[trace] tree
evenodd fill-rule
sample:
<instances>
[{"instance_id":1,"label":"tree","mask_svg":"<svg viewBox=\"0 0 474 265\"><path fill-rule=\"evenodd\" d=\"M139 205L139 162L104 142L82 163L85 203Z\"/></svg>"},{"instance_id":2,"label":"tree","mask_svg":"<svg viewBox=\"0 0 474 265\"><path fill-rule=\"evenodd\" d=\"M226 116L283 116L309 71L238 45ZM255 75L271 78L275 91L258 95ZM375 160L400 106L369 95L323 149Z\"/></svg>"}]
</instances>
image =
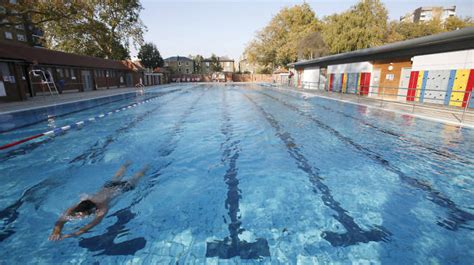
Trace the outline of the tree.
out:
<instances>
[{"instance_id":1,"label":"tree","mask_svg":"<svg viewBox=\"0 0 474 265\"><path fill-rule=\"evenodd\" d=\"M377 46L384 44L386 37L388 12L380 0L362 0L347 11L340 14L335 14L325 18L323 30L323 37L328 46L331 53L339 53Z\"/></svg>"},{"instance_id":2,"label":"tree","mask_svg":"<svg viewBox=\"0 0 474 265\"><path fill-rule=\"evenodd\" d=\"M455 16L453 16L448 18L447 18L444 24L444 29L448 31L451 31L461 29L467 27L472 27L474 26L474 22L472 21L471 17L468 17L464 19L459 18Z\"/></svg>"},{"instance_id":3,"label":"tree","mask_svg":"<svg viewBox=\"0 0 474 265\"><path fill-rule=\"evenodd\" d=\"M329 52L328 48L321 35L319 32L313 32L302 38L298 43L297 49L298 53L298 60L312 59L324 56L328 54Z\"/></svg>"},{"instance_id":4,"label":"tree","mask_svg":"<svg viewBox=\"0 0 474 265\"><path fill-rule=\"evenodd\" d=\"M146 44L142 45L139 51L137 56L140 60L143 65L147 68L154 69L157 67L161 67L164 65L164 61L160 54L160 53L157 48L153 43L144 43Z\"/></svg>"},{"instance_id":5,"label":"tree","mask_svg":"<svg viewBox=\"0 0 474 265\"><path fill-rule=\"evenodd\" d=\"M65 1L56 0L48 1L24 0L14 4L8 4L9 11L1 16L11 23L20 24L26 19L33 25L43 29L47 47L63 51L112 59L124 59L129 57L129 46L130 40L134 45L143 43L143 34L145 27L139 18L139 13L142 9L139 0L125 0L121 1L109 0Z\"/></svg>"},{"instance_id":6,"label":"tree","mask_svg":"<svg viewBox=\"0 0 474 265\"><path fill-rule=\"evenodd\" d=\"M416 38L435 34L440 33L444 31L442 23L438 19L435 19L425 22L416 23L412 22L402 22L394 21L390 22L386 42L388 43Z\"/></svg>"},{"instance_id":7,"label":"tree","mask_svg":"<svg viewBox=\"0 0 474 265\"><path fill-rule=\"evenodd\" d=\"M204 59L204 57L203 56L198 54L199 55L191 56L193 55L188 56L194 61L194 73L202 73L202 67L203 67L202 63Z\"/></svg>"},{"instance_id":8,"label":"tree","mask_svg":"<svg viewBox=\"0 0 474 265\"><path fill-rule=\"evenodd\" d=\"M220 65L218 57L214 54L212 54L211 58L210 67L211 71L215 72L219 72L223 70L222 66Z\"/></svg>"},{"instance_id":9,"label":"tree","mask_svg":"<svg viewBox=\"0 0 474 265\"><path fill-rule=\"evenodd\" d=\"M246 48L244 56L248 59L250 63L260 65L265 72L270 72L276 67L280 66L285 67L289 63L296 61L298 56L298 44L301 39L310 34L320 30L320 23L316 18L315 14L307 3L291 7L283 8L278 14L274 16L268 25L258 33L254 39L250 42Z\"/></svg>"},{"instance_id":10,"label":"tree","mask_svg":"<svg viewBox=\"0 0 474 265\"><path fill-rule=\"evenodd\" d=\"M0 27L8 26L23 25L26 21L34 26L40 25L44 23L53 21L58 22L69 18L77 14L79 8L81 9L82 4L71 1L49 1L27 0L23 0L16 3L12 3L9 1L2 1L2 7L4 8L4 12L0 12Z\"/></svg>"}]
</instances>

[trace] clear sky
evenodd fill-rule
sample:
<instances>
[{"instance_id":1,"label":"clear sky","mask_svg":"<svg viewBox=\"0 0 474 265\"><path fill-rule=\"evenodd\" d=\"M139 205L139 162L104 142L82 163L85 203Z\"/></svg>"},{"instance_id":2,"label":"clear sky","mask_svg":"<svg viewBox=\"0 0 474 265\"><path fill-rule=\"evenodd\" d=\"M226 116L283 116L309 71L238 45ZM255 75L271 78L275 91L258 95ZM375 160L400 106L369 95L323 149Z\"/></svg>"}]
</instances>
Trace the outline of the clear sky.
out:
<instances>
[{"instance_id":1,"label":"clear sky","mask_svg":"<svg viewBox=\"0 0 474 265\"><path fill-rule=\"evenodd\" d=\"M178 55L185 56L199 54L207 57L214 53L220 56L229 56L237 61L244 50L246 45L254 36L257 31L263 28L282 7L303 3L303 0L295 1L245 0L236 1L232 0L209 1L197 0L142 0L143 9L141 17L148 30L145 34L145 41L155 43L164 58ZM450 6L455 5L457 15L463 17L469 16L474 17L474 0L416 0L412 1L404 0L383 0L391 20L397 19L401 16L421 6ZM308 0L310 5L319 18L346 10L359 1L353 0L334 0L314 1ZM137 51L132 47L131 57L136 56Z\"/></svg>"}]
</instances>

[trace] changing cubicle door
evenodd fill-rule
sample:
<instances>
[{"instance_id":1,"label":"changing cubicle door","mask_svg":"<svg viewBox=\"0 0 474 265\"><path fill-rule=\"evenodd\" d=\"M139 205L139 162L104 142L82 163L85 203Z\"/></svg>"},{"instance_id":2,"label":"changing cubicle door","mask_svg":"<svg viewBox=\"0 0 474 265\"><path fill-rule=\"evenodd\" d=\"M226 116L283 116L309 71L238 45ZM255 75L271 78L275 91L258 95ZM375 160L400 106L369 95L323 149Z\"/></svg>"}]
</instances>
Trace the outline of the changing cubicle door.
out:
<instances>
[{"instance_id":1,"label":"changing cubicle door","mask_svg":"<svg viewBox=\"0 0 474 265\"><path fill-rule=\"evenodd\" d=\"M86 70L82 70L81 73L82 80L83 86L84 91L91 91L93 88L92 81L91 72Z\"/></svg>"},{"instance_id":2,"label":"changing cubicle door","mask_svg":"<svg viewBox=\"0 0 474 265\"><path fill-rule=\"evenodd\" d=\"M372 74L370 85L370 90L369 88L370 94L368 95L373 96L377 96L379 93L379 88L381 72L381 69L373 69Z\"/></svg>"},{"instance_id":3,"label":"changing cubicle door","mask_svg":"<svg viewBox=\"0 0 474 265\"><path fill-rule=\"evenodd\" d=\"M400 78L400 80L397 98L398 101L406 101L410 78L411 72L411 68L402 68Z\"/></svg>"}]
</instances>

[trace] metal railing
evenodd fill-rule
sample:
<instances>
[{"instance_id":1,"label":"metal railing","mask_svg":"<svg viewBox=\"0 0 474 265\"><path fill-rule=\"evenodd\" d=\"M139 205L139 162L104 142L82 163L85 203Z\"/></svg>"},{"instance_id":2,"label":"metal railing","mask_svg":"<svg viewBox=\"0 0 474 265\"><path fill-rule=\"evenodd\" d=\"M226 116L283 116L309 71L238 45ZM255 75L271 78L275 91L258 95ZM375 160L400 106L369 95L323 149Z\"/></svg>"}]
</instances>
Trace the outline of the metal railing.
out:
<instances>
[{"instance_id":1,"label":"metal railing","mask_svg":"<svg viewBox=\"0 0 474 265\"><path fill-rule=\"evenodd\" d=\"M375 101L379 101L382 108L389 103L411 106L411 112L414 113L416 108L422 108L434 110L441 110L455 114L460 114L462 118L457 118L462 124L465 119L466 113L474 115L474 101L472 103L473 91L457 90L454 89L449 91L437 89L398 87L370 86L361 85L356 87L346 87L341 89L340 87L328 89L328 84L324 79L319 82L312 82L302 81L300 88L295 87L295 83L290 83L290 86L297 89L309 90L326 94L330 97L338 93L341 100L346 96L356 97L358 103L363 99ZM452 93L459 93L460 100L451 98ZM438 95L430 97L429 93L437 93ZM284 86L289 84L280 84ZM442 96L440 99L438 96Z\"/></svg>"}]
</instances>

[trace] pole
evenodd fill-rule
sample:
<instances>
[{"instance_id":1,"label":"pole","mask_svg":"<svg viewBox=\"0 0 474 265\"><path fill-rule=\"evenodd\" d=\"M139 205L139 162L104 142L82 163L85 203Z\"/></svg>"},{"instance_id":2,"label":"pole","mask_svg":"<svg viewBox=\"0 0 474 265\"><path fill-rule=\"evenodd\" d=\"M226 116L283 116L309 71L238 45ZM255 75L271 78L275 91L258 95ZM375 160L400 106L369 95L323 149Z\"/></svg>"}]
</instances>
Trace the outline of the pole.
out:
<instances>
[{"instance_id":1,"label":"pole","mask_svg":"<svg viewBox=\"0 0 474 265\"><path fill-rule=\"evenodd\" d=\"M461 120L461 123L465 122L464 121L465 113L470 104L471 99L472 95L472 89L469 93L469 96L467 101L466 104L465 108L464 108Z\"/></svg>"},{"instance_id":2,"label":"pole","mask_svg":"<svg viewBox=\"0 0 474 265\"><path fill-rule=\"evenodd\" d=\"M412 113L414 113L415 109L415 103L417 96L416 98L417 90L419 89L415 88L415 94L412 99L413 99Z\"/></svg>"}]
</instances>

